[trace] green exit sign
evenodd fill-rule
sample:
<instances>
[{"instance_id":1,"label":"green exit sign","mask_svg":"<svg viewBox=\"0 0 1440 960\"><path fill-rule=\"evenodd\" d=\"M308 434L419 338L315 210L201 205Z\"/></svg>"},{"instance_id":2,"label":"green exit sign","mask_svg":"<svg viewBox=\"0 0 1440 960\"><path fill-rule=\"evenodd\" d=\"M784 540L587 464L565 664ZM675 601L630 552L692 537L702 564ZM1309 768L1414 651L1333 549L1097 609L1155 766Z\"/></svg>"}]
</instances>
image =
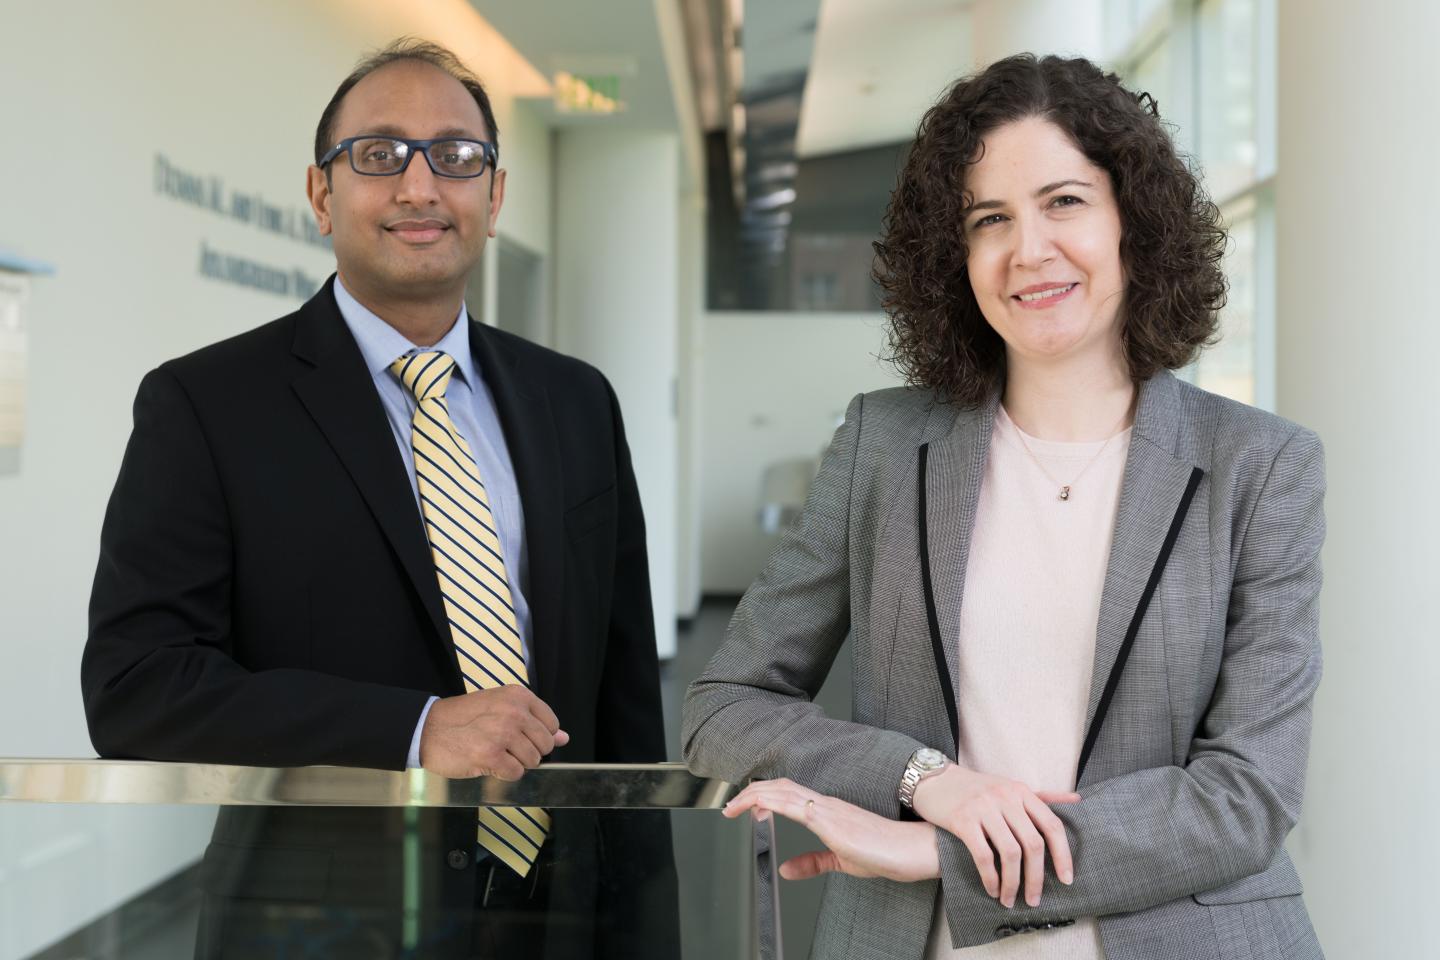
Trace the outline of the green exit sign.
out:
<instances>
[{"instance_id":1,"label":"green exit sign","mask_svg":"<svg viewBox=\"0 0 1440 960\"><path fill-rule=\"evenodd\" d=\"M553 85L555 106L560 112L578 113L611 114L623 110L625 105L621 97L621 79L618 75L594 74L580 74L560 71L555 74Z\"/></svg>"}]
</instances>

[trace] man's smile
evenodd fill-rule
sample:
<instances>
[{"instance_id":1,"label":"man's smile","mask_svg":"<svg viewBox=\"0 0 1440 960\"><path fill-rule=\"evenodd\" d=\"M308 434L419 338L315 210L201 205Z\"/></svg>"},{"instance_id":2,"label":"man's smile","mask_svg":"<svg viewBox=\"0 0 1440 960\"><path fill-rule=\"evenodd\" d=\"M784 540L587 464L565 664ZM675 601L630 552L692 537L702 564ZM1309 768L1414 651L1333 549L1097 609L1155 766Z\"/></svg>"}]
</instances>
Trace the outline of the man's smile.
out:
<instances>
[{"instance_id":1,"label":"man's smile","mask_svg":"<svg viewBox=\"0 0 1440 960\"><path fill-rule=\"evenodd\" d=\"M434 242L450 229L450 225L442 220L426 218L424 219L406 219L394 221L385 225L385 229L393 235L404 242L412 244L422 244Z\"/></svg>"}]
</instances>

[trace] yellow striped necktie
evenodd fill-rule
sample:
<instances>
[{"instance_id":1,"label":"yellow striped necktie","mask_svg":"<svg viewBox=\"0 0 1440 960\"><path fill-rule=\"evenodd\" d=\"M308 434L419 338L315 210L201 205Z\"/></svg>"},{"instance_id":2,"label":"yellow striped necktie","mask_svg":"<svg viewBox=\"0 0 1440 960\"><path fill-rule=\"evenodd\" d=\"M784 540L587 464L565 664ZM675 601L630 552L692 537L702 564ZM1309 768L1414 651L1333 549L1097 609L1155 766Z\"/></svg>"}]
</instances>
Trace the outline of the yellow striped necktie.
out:
<instances>
[{"instance_id":1,"label":"yellow striped necktie","mask_svg":"<svg viewBox=\"0 0 1440 960\"><path fill-rule=\"evenodd\" d=\"M444 352L432 351L401 357L389 367L418 402L412 421L412 448L421 509L457 658L467 692L529 682L501 541L474 455L449 416L445 395L456 361ZM527 876L550 829L550 816L541 808L491 807L479 809L478 841L484 848L522 876Z\"/></svg>"}]
</instances>

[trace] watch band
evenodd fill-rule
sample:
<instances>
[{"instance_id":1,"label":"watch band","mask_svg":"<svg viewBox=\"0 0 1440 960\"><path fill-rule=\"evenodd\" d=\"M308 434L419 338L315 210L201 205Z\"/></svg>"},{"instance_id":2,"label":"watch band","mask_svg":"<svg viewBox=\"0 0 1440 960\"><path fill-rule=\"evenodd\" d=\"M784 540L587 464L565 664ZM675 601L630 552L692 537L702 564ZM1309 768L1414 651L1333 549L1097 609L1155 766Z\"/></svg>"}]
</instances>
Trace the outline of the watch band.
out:
<instances>
[{"instance_id":1,"label":"watch band","mask_svg":"<svg viewBox=\"0 0 1440 960\"><path fill-rule=\"evenodd\" d=\"M905 810L913 810L914 793L921 781L944 770L950 761L939 751L932 748L924 747L914 752L907 763L899 783L897 794L900 805Z\"/></svg>"}]
</instances>

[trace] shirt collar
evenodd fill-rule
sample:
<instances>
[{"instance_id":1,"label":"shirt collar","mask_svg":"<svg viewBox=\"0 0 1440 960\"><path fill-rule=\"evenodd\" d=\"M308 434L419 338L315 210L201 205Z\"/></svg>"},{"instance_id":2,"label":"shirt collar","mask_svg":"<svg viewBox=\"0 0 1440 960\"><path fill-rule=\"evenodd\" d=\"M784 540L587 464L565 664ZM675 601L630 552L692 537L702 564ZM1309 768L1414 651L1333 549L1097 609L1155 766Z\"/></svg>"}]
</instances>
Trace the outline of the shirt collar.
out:
<instances>
[{"instance_id":1,"label":"shirt collar","mask_svg":"<svg viewBox=\"0 0 1440 960\"><path fill-rule=\"evenodd\" d=\"M452 357L464 381L474 390L479 382L470 346L468 314L463 301L456 322L434 347L423 348L413 343L353 297L336 276L334 286L335 298L342 317L361 350L368 369L374 377L388 372L391 364L401 356L423 350L441 350Z\"/></svg>"}]
</instances>

